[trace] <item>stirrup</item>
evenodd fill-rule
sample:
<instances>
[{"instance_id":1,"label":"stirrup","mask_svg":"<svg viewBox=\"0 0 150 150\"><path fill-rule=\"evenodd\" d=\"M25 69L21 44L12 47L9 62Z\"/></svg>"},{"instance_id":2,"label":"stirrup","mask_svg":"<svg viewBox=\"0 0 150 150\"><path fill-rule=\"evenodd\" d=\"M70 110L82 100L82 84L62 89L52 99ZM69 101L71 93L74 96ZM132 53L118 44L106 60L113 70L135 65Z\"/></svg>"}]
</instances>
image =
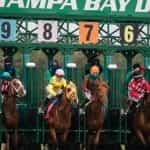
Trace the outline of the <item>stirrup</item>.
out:
<instances>
[{"instance_id":1,"label":"stirrup","mask_svg":"<svg viewBox=\"0 0 150 150\"><path fill-rule=\"evenodd\" d=\"M38 110L38 114L44 114L44 111L42 107L39 107Z\"/></svg>"}]
</instances>

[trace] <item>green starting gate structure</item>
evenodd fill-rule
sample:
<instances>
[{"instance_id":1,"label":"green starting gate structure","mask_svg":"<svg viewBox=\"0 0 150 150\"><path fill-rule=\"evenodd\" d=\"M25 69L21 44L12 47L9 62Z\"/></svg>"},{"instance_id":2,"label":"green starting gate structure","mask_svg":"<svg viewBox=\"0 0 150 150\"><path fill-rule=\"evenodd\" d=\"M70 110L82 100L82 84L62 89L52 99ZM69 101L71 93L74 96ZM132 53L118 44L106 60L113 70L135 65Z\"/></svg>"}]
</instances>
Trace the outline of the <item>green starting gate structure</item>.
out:
<instances>
[{"instance_id":1,"label":"green starting gate structure","mask_svg":"<svg viewBox=\"0 0 150 150\"><path fill-rule=\"evenodd\" d=\"M150 11L150 5L149 0L81 0L83 1L75 0L5 0L0 2L0 48L4 51L4 56L8 56L11 61L13 61L13 55L19 50L21 50L23 54L23 81L29 93L25 107L33 107L37 105L39 99L43 98L44 93L38 96L36 91L43 91L37 87L36 87L34 92L31 85L39 84L35 78L37 77L33 72L35 68L31 69L26 67L26 63L30 62L30 54L33 50L37 50L41 49L50 61L58 51L61 51L64 57L64 67L70 77L69 71L67 71L66 64L72 61L72 55L74 51L82 51L88 59L94 56L99 52L102 52L104 56L104 66L107 68L108 65L112 63L112 56L114 53L121 52L126 57L127 63L127 71L131 70L132 59L137 53L141 53L144 57L144 63L147 68L150 62ZM121 90L122 84L118 81L123 81L122 72L121 70L112 70L106 69L106 71L104 72L106 80L108 80L111 88L109 106L110 109L120 109L121 105L120 100L122 91ZM120 122L119 125L117 129L118 138L120 143L122 142ZM82 77L80 71L75 71L78 72L76 77L74 78L76 82L80 83L78 76ZM40 134L37 125L36 130L36 134ZM80 84L78 84L78 88L80 88ZM43 79L39 80L43 82Z\"/></svg>"}]
</instances>

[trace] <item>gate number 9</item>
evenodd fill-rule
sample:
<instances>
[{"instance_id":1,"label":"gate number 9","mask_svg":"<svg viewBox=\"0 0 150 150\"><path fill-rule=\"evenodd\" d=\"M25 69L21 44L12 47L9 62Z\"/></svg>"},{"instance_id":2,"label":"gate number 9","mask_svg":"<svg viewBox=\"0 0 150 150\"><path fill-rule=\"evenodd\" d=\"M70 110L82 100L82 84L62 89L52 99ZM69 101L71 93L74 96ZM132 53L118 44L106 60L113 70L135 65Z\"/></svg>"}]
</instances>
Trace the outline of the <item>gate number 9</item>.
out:
<instances>
[{"instance_id":1,"label":"gate number 9","mask_svg":"<svg viewBox=\"0 0 150 150\"><path fill-rule=\"evenodd\" d=\"M1 25L1 33L2 31L1 35L3 38L7 38L6 39L10 37L11 27L9 22L3 22Z\"/></svg>"}]
</instances>

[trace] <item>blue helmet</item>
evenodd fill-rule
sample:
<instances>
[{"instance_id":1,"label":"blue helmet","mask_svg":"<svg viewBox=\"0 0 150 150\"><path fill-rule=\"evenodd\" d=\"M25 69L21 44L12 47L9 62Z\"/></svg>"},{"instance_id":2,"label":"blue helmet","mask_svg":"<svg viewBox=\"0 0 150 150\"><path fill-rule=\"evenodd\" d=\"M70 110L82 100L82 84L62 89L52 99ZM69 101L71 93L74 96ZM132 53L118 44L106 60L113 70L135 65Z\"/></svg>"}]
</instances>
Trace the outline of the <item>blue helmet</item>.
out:
<instances>
[{"instance_id":1,"label":"blue helmet","mask_svg":"<svg viewBox=\"0 0 150 150\"><path fill-rule=\"evenodd\" d=\"M1 74L1 78L5 78L6 79L11 78L11 76L9 72L4 72Z\"/></svg>"}]
</instances>

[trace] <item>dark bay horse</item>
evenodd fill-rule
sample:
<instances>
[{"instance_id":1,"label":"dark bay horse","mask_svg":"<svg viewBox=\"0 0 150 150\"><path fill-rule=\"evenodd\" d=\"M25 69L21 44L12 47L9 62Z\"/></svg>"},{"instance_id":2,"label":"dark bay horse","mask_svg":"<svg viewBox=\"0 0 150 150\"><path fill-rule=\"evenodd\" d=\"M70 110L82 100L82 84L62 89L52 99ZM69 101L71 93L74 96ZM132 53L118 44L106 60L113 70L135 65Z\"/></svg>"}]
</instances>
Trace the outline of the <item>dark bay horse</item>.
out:
<instances>
[{"instance_id":1,"label":"dark bay horse","mask_svg":"<svg viewBox=\"0 0 150 150\"><path fill-rule=\"evenodd\" d=\"M140 107L139 110L138 110L133 114L132 123L133 127L132 125L132 131L135 136L140 140L142 144L150 144L150 93L145 93L143 100L144 105Z\"/></svg>"},{"instance_id":2,"label":"dark bay horse","mask_svg":"<svg viewBox=\"0 0 150 150\"><path fill-rule=\"evenodd\" d=\"M96 145L100 143L100 135L101 131L103 128L104 118L105 114L104 109L104 105L107 99L108 88L109 88L106 82L101 80L89 80L88 82L88 86L91 90L91 93L93 98L88 104L86 108L86 119L87 127L88 131L94 131L95 133L93 138L93 135L89 133L88 140L88 145L91 144L89 145L93 144Z\"/></svg>"},{"instance_id":3,"label":"dark bay horse","mask_svg":"<svg viewBox=\"0 0 150 150\"><path fill-rule=\"evenodd\" d=\"M25 90L23 85L19 79L10 79L12 80L8 81L8 89L7 93L3 94L2 95L2 122L4 126L6 142L6 146L5 149L8 150L13 149L17 149L18 141L18 126L19 116L16 107L16 98L18 97L22 97L26 95L26 90Z\"/></svg>"},{"instance_id":4,"label":"dark bay horse","mask_svg":"<svg viewBox=\"0 0 150 150\"><path fill-rule=\"evenodd\" d=\"M59 104L55 104L49 113L49 117L47 121L49 130L49 140L50 142L53 146L57 144L58 140L57 133L59 132L60 134L61 142L64 143L66 142L68 134L69 129L71 126L71 104L72 102L76 102L77 104L78 99L77 92L77 88L75 84L71 81L67 81L67 85L63 90L63 94L60 98L60 100Z\"/></svg>"}]
</instances>

